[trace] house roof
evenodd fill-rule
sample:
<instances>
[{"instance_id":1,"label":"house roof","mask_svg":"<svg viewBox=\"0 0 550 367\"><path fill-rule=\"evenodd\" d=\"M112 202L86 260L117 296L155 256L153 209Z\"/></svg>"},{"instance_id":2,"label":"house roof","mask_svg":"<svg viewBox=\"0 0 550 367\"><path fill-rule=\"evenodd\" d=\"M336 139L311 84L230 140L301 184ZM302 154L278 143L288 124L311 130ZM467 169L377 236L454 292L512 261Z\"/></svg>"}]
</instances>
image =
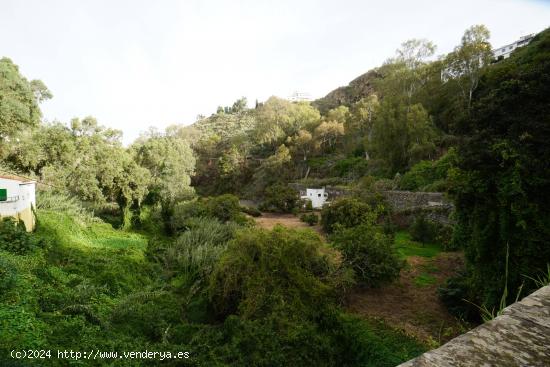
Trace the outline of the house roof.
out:
<instances>
[{"instance_id":1,"label":"house roof","mask_svg":"<svg viewBox=\"0 0 550 367\"><path fill-rule=\"evenodd\" d=\"M33 180L18 176L14 175L8 175L0 174L0 179L5 179L22 182L23 183L27 183L34 182Z\"/></svg>"}]
</instances>

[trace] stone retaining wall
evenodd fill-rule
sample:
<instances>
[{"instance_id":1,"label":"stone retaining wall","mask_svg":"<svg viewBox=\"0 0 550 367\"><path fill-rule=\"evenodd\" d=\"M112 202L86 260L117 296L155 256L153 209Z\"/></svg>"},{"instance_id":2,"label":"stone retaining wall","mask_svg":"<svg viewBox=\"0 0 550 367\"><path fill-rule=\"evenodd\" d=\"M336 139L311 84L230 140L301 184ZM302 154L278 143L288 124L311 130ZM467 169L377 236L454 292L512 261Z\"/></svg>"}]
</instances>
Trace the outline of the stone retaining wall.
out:
<instances>
[{"instance_id":1,"label":"stone retaining wall","mask_svg":"<svg viewBox=\"0 0 550 367\"><path fill-rule=\"evenodd\" d=\"M390 206L394 214L396 220L400 226L407 226L411 224L418 215L423 214L428 219L432 221L447 225L454 223L450 216L454 208L453 203L445 197L444 193L430 192L417 192L407 191L389 190L381 192ZM325 190L328 194L328 200L331 201L339 197L353 194L352 190L340 187L325 186ZM297 183L293 183L289 185L299 192L305 192L306 188L318 188L316 187L310 187Z\"/></svg>"}]
</instances>

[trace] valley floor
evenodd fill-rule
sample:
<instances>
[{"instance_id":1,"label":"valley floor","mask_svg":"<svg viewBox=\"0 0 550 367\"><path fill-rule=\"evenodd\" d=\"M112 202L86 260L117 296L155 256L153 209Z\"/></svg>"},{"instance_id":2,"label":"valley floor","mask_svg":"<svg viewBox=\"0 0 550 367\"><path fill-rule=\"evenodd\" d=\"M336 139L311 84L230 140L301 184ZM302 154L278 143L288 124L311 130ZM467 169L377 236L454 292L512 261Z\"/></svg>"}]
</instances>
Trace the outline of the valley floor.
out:
<instances>
[{"instance_id":1,"label":"valley floor","mask_svg":"<svg viewBox=\"0 0 550 367\"><path fill-rule=\"evenodd\" d=\"M444 343L468 330L469 326L457 319L448 312L437 296L437 288L462 268L464 263L463 254L459 252L443 252L440 246L436 244L422 244L411 240L409 234L405 231L399 231L396 235L396 245L401 256L406 259L407 264L401 273L399 280L393 283L377 289L364 289L358 288L351 294L347 304L348 311L366 318L380 320L392 327L400 330L433 347ZM320 225L310 226L300 220L297 216L290 214L262 213L261 217L255 218L258 225L263 228L271 229L277 224L292 228L311 228L323 236L324 234Z\"/></svg>"},{"instance_id":2,"label":"valley floor","mask_svg":"<svg viewBox=\"0 0 550 367\"><path fill-rule=\"evenodd\" d=\"M446 279L454 274L461 266L464 260L461 253L443 253L439 254L432 258L417 256L407 257L407 266L401 273L400 279L396 282L378 289L362 289L358 290L350 296L348 311L370 318L382 319L389 325L403 330L407 333L428 344L440 345L466 331L468 327L449 314L438 298L437 289Z\"/></svg>"}]
</instances>

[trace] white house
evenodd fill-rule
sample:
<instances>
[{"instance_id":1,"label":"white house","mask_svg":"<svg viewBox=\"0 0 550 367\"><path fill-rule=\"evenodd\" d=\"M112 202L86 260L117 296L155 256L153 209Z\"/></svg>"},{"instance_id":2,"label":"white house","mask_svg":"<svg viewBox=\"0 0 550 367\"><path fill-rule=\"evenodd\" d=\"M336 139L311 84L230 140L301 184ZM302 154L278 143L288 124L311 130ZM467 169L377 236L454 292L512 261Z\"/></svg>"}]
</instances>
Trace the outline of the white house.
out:
<instances>
[{"instance_id":1,"label":"white house","mask_svg":"<svg viewBox=\"0 0 550 367\"><path fill-rule=\"evenodd\" d=\"M494 56L497 60L502 59L508 58L515 49L526 45L534 38L534 34L528 34L530 35L523 36L518 40L512 43L498 48L493 51Z\"/></svg>"},{"instance_id":2,"label":"white house","mask_svg":"<svg viewBox=\"0 0 550 367\"><path fill-rule=\"evenodd\" d=\"M5 217L12 217L23 222L28 232L35 230L35 217L33 211L35 207L36 203L35 189L36 185L36 181L22 179L14 176L8 176L0 175L0 218Z\"/></svg>"},{"instance_id":3,"label":"white house","mask_svg":"<svg viewBox=\"0 0 550 367\"><path fill-rule=\"evenodd\" d=\"M302 190L301 195L301 199L306 199L310 200L314 209L318 209L323 207L322 206L324 205L328 198L328 194L325 192L325 188L315 189L313 189L307 188L305 194Z\"/></svg>"}]
</instances>

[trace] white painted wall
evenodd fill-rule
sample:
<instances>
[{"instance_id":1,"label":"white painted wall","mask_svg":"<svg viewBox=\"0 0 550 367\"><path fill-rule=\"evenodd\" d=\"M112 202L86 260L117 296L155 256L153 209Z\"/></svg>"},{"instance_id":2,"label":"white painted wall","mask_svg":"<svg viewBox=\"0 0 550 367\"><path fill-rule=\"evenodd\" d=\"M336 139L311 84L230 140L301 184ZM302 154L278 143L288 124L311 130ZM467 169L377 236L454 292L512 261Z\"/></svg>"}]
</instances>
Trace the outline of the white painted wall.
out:
<instances>
[{"instance_id":1,"label":"white painted wall","mask_svg":"<svg viewBox=\"0 0 550 367\"><path fill-rule=\"evenodd\" d=\"M7 189L7 193L8 201L0 201L0 216L15 216L22 211L36 204L35 189L35 182L31 181L25 182L13 179L3 178L0 177L0 189Z\"/></svg>"},{"instance_id":2,"label":"white painted wall","mask_svg":"<svg viewBox=\"0 0 550 367\"><path fill-rule=\"evenodd\" d=\"M328 194L326 193L324 188L318 189L313 189L307 188L306 190L306 194L301 196L302 199L309 199L312 203L312 207L315 209L323 208L322 207L325 203L328 197Z\"/></svg>"}]
</instances>

